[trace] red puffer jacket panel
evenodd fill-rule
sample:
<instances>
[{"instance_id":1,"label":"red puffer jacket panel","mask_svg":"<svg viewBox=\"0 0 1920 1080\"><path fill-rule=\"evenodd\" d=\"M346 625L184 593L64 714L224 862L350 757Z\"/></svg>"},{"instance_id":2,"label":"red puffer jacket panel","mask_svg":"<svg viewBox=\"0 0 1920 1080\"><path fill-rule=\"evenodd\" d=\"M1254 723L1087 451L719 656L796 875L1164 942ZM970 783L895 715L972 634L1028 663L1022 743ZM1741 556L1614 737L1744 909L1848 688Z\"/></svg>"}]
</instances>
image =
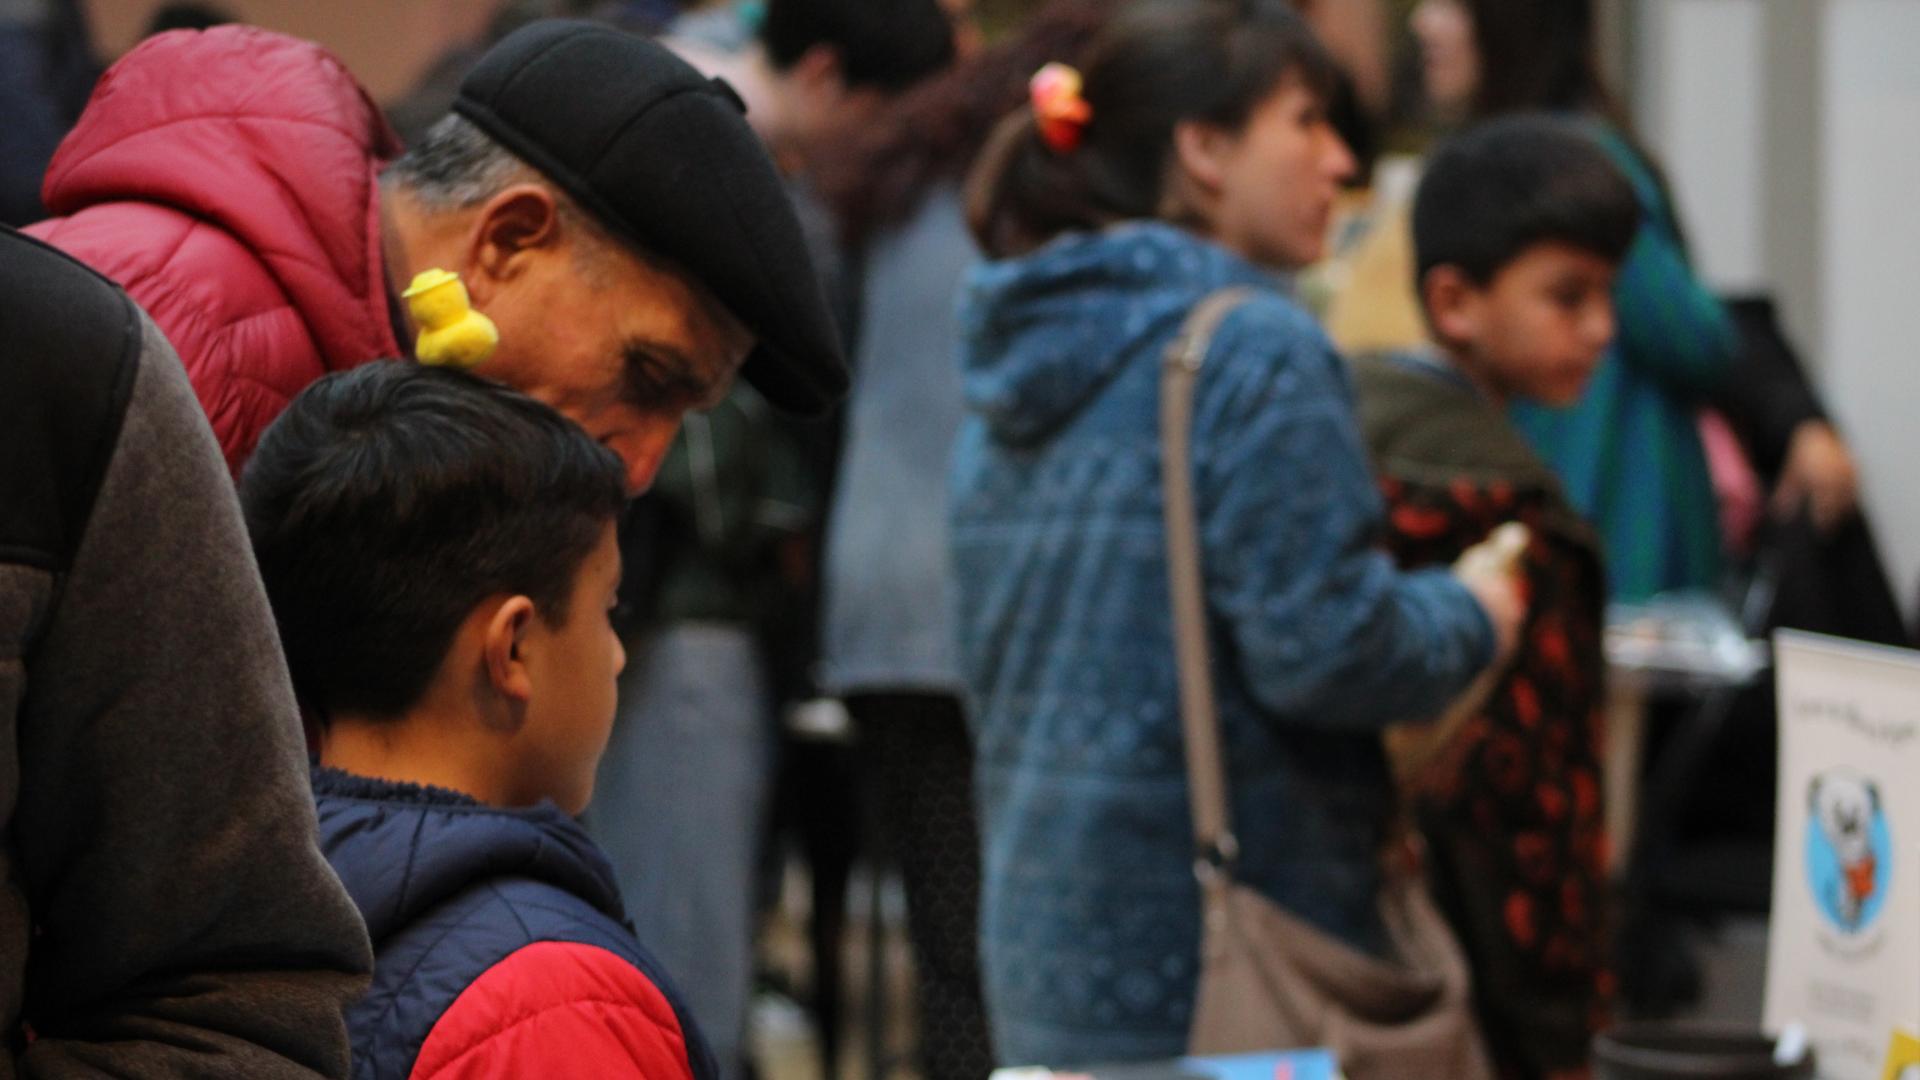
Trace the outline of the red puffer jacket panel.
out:
<instances>
[{"instance_id":1,"label":"red puffer jacket panel","mask_svg":"<svg viewBox=\"0 0 1920 1080\"><path fill-rule=\"evenodd\" d=\"M317 45L254 28L230 27L162 34L136 47L103 76L74 131L64 140L47 173L42 198L56 217L27 230L72 254L120 284L148 311L179 353L236 476L262 431L297 392L322 374L402 351L396 340L381 255L377 175L400 145L374 104L337 59Z\"/></svg>"}]
</instances>

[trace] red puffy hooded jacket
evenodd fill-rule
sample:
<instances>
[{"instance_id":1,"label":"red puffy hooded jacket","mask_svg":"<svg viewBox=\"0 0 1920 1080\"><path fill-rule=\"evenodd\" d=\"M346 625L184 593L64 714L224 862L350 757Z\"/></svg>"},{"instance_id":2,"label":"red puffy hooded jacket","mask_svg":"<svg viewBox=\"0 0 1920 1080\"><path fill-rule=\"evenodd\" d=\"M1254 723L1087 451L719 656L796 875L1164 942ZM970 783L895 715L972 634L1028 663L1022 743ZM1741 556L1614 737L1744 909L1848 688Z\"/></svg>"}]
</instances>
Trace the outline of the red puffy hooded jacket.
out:
<instances>
[{"instance_id":1,"label":"red puffy hooded jacket","mask_svg":"<svg viewBox=\"0 0 1920 1080\"><path fill-rule=\"evenodd\" d=\"M204 32L177 31L151 38L105 73L73 132L62 142L44 181L43 201L57 216L26 230L68 252L123 286L152 317L177 350L236 477L265 428L301 389L327 372L402 353L396 338L380 244L377 172L401 147L376 107L339 61L318 45L253 28L222 27Z\"/></svg>"}]
</instances>

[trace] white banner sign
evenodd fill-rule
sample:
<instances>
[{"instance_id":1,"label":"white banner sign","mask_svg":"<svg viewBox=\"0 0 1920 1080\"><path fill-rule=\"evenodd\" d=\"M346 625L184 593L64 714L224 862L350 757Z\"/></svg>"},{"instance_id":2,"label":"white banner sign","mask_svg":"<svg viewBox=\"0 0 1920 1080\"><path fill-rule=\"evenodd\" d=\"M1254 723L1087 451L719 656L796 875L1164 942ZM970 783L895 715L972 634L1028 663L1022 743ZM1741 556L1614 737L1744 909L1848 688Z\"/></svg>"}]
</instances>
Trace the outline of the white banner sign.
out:
<instances>
[{"instance_id":1,"label":"white banner sign","mask_svg":"<svg viewBox=\"0 0 1920 1080\"><path fill-rule=\"evenodd\" d=\"M1920 654L1784 630L1775 636L1780 748L1779 785L1765 1023L1774 1034L1794 1023L1803 1024L1814 1044L1822 1080L1879 1080L1892 1030L1920 1027L1920 782Z\"/></svg>"}]
</instances>

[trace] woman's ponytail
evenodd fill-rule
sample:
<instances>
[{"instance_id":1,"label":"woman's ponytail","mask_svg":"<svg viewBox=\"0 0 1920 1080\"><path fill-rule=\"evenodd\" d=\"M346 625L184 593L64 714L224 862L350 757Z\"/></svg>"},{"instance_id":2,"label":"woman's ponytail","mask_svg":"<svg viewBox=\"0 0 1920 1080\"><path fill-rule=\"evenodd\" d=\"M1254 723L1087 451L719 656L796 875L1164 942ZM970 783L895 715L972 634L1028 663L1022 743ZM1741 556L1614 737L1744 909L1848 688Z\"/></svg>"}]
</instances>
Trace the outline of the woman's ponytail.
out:
<instances>
[{"instance_id":1,"label":"woman's ponytail","mask_svg":"<svg viewBox=\"0 0 1920 1080\"><path fill-rule=\"evenodd\" d=\"M994 128L969 175L964 195L968 224L982 251L994 258L1012 257L1034 249L1061 232L1098 228L1125 216L1107 207L1088 189L1080 142L1093 117L1083 115L1075 126L1047 128L1050 121L1031 105L1008 115Z\"/></svg>"},{"instance_id":2,"label":"woman's ponytail","mask_svg":"<svg viewBox=\"0 0 1920 1080\"><path fill-rule=\"evenodd\" d=\"M966 183L966 212L974 237L988 257L1005 258L1027 253L1064 232L1095 230L1119 221L1163 217L1174 127L1182 121L1197 120L1237 130L1285 78L1296 78L1324 95L1333 83L1334 64L1304 23L1283 0L1151 0L1134 6L1111 22L1088 51L1083 89L1075 72L1070 93L1085 97L1079 110L1061 108L1057 87L1049 97L1036 85L1035 101L1001 120L978 157ZM1076 114L1079 120L1062 131L1062 116Z\"/></svg>"}]
</instances>

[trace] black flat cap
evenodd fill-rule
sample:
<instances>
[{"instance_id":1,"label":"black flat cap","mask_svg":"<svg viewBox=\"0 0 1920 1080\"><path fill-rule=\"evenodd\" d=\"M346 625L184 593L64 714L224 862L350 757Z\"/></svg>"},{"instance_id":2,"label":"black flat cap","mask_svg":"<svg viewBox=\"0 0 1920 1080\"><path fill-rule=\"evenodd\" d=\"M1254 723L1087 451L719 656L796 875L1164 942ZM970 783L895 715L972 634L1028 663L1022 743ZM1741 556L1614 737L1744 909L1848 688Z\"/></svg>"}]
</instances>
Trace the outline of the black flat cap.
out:
<instances>
[{"instance_id":1,"label":"black flat cap","mask_svg":"<svg viewBox=\"0 0 1920 1080\"><path fill-rule=\"evenodd\" d=\"M772 403L792 412L823 411L845 393L848 378L841 346L790 200L764 148L746 122L740 98L726 83L706 77L657 43L595 23L548 19L517 30L488 51L460 87L453 109L553 181L617 235L682 267L759 338L742 374Z\"/></svg>"}]
</instances>

